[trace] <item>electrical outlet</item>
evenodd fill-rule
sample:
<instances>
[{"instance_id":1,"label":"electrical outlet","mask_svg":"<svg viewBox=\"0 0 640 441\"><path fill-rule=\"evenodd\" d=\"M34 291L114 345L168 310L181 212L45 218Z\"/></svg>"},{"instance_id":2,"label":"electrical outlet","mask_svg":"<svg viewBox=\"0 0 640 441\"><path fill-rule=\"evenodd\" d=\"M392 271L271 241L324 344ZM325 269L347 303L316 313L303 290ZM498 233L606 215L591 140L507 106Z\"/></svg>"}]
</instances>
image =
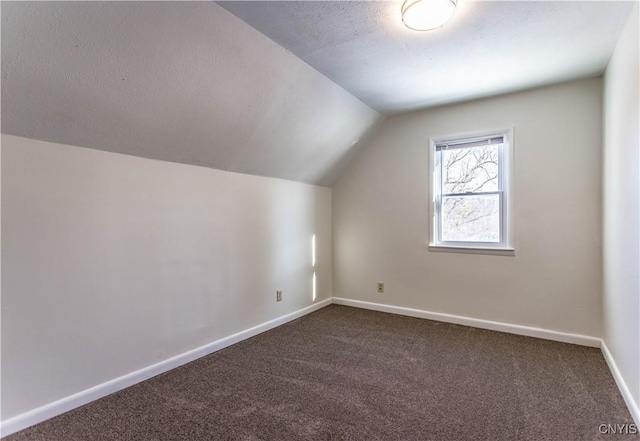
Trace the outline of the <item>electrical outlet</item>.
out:
<instances>
[{"instance_id":1,"label":"electrical outlet","mask_svg":"<svg viewBox=\"0 0 640 441\"><path fill-rule=\"evenodd\" d=\"M383 293L384 291L384 282L377 282L377 290L379 293Z\"/></svg>"},{"instance_id":2,"label":"electrical outlet","mask_svg":"<svg viewBox=\"0 0 640 441\"><path fill-rule=\"evenodd\" d=\"M276 301L278 302L282 301L282 290L277 290L276 293Z\"/></svg>"}]
</instances>

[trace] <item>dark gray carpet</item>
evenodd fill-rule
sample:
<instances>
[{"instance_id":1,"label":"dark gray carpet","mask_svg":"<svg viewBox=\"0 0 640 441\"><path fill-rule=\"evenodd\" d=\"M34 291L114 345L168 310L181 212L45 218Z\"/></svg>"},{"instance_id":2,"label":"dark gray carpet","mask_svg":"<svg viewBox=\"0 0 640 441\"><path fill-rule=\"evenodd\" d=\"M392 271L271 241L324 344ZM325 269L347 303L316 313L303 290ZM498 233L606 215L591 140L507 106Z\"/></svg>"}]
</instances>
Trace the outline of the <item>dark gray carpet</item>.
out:
<instances>
[{"instance_id":1,"label":"dark gray carpet","mask_svg":"<svg viewBox=\"0 0 640 441\"><path fill-rule=\"evenodd\" d=\"M6 438L7 441L46 440L147 440L366 440L535 440L600 440L636 439L640 437L599 434L599 424L633 423L602 356L600 350L448 324L333 305L295 321Z\"/></svg>"}]
</instances>

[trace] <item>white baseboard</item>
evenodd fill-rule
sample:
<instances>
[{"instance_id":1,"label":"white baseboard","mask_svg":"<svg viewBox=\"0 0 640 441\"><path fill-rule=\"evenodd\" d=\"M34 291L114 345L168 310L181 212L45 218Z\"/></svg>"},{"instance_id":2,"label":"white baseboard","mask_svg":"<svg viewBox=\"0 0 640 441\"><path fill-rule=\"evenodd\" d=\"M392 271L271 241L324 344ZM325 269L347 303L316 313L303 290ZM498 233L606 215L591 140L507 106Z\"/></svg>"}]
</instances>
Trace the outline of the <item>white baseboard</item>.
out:
<instances>
[{"instance_id":1,"label":"white baseboard","mask_svg":"<svg viewBox=\"0 0 640 441\"><path fill-rule=\"evenodd\" d=\"M633 418L636 424L640 426L640 411L619 371L615 362L605 343L600 338L492 321L389 305L333 297L224 338L123 376L98 385L1 422L0 427L0 436L4 437L98 399L212 353L313 312L332 303L342 305L450 323L562 342L600 348Z\"/></svg>"},{"instance_id":2,"label":"white baseboard","mask_svg":"<svg viewBox=\"0 0 640 441\"><path fill-rule=\"evenodd\" d=\"M630 413L636 425L640 428L640 410L620 372L611 353L603 340L599 338L577 334L566 333L538 328L492 321L471 318L467 317L427 311L409 308L334 297L332 302L335 304L360 308L438 321L515 334L591 347L600 348Z\"/></svg>"},{"instance_id":3,"label":"white baseboard","mask_svg":"<svg viewBox=\"0 0 640 441\"><path fill-rule=\"evenodd\" d=\"M628 408L635 423L640 428L640 409L638 403L636 403L626 383L619 370L615 361L604 340L602 340L601 349L604 357L607 363L615 381Z\"/></svg>"},{"instance_id":4,"label":"white baseboard","mask_svg":"<svg viewBox=\"0 0 640 441\"><path fill-rule=\"evenodd\" d=\"M332 303L332 299L330 298L318 302L312 305L261 324L168 359L106 382L35 409L13 417L0 423L0 436L4 437L98 399L200 358L291 321L322 308Z\"/></svg>"},{"instance_id":5,"label":"white baseboard","mask_svg":"<svg viewBox=\"0 0 640 441\"><path fill-rule=\"evenodd\" d=\"M409 308L334 297L332 302L336 304L414 317L490 330L568 343L591 347L599 348L601 342L600 338L576 334L567 333L539 328L485 320Z\"/></svg>"}]
</instances>

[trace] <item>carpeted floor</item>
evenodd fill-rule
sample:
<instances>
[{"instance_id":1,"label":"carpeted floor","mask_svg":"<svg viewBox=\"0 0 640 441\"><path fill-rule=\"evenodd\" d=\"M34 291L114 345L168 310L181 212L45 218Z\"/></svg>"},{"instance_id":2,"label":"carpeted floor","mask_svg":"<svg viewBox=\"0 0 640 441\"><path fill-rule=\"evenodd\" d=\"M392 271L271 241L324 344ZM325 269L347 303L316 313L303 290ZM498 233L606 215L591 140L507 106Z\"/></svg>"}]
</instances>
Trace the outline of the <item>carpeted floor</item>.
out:
<instances>
[{"instance_id":1,"label":"carpeted floor","mask_svg":"<svg viewBox=\"0 0 640 441\"><path fill-rule=\"evenodd\" d=\"M636 440L640 437L599 434L600 424L633 423L600 351L596 349L333 305L310 315L8 437L6 441L46 440L85 441L122 440L166 441L233 440L439 440L446 441L485 440Z\"/></svg>"}]
</instances>

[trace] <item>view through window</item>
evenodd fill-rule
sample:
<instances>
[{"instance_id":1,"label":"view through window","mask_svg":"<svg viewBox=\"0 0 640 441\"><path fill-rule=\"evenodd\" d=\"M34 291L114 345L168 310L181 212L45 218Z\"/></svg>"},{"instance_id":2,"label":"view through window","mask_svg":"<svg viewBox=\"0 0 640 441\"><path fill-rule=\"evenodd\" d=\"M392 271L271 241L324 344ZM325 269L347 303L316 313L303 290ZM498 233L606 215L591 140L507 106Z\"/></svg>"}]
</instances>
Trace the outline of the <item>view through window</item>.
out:
<instances>
[{"instance_id":1,"label":"view through window","mask_svg":"<svg viewBox=\"0 0 640 441\"><path fill-rule=\"evenodd\" d=\"M506 203L504 187L504 151L507 140L505 134L501 134L478 138L450 140L436 143L434 169L435 242L442 245L495 246L505 244L505 217Z\"/></svg>"}]
</instances>

